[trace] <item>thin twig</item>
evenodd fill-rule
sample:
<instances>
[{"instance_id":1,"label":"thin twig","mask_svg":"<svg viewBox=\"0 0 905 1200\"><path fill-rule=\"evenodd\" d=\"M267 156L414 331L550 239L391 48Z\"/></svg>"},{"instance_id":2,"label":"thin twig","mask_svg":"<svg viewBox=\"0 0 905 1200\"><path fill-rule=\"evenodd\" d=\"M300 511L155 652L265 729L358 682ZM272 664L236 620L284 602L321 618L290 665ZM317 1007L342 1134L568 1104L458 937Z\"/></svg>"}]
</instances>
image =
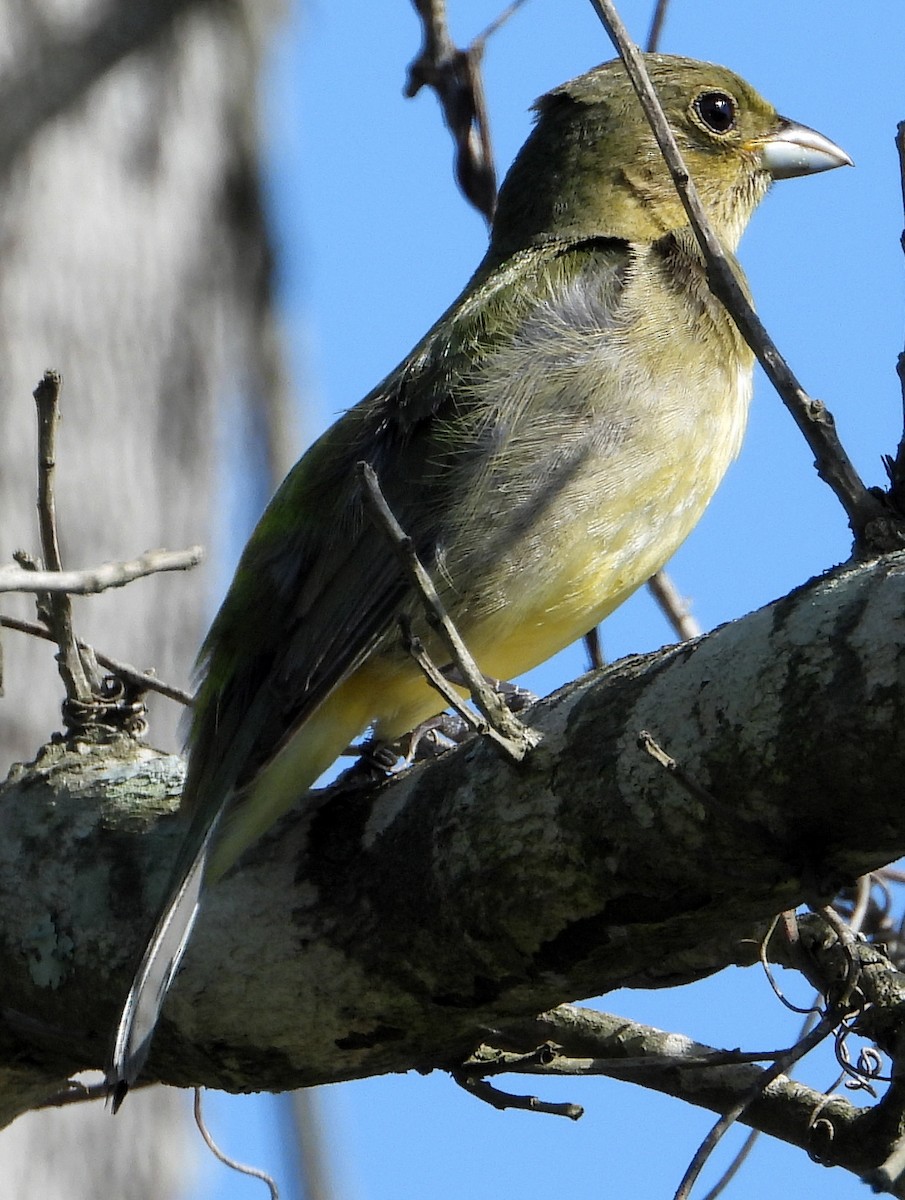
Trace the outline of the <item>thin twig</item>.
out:
<instances>
[{"instance_id":1,"label":"thin twig","mask_svg":"<svg viewBox=\"0 0 905 1200\"><path fill-rule=\"evenodd\" d=\"M855 890L855 901L853 905L852 912L847 921L849 928L855 933L861 932L869 909L873 879L871 875L863 875L856 881Z\"/></svg>"},{"instance_id":2,"label":"thin twig","mask_svg":"<svg viewBox=\"0 0 905 1200\"><path fill-rule=\"evenodd\" d=\"M771 1084L833 1032L839 1021L839 1011L831 1008L821 1019L811 1032L803 1038L788 1053L762 1072L755 1085L716 1122L696 1152L674 1196L674 1200L687 1200L693 1186L706 1162L726 1132L766 1090Z\"/></svg>"},{"instance_id":3,"label":"thin twig","mask_svg":"<svg viewBox=\"0 0 905 1200\"><path fill-rule=\"evenodd\" d=\"M776 1060L771 1067L765 1069L757 1083L716 1122L696 1152L675 1194L674 1200L686 1200L705 1163L727 1131L779 1076L787 1073L792 1066L808 1054L814 1047L839 1028L850 1011L861 973L856 940L832 908L824 907L818 913L835 934L846 955L846 975L844 987L839 997L829 1004L811 1031L803 1036L789 1052Z\"/></svg>"},{"instance_id":4,"label":"thin twig","mask_svg":"<svg viewBox=\"0 0 905 1200\"><path fill-rule=\"evenodd\" d=\"M535 1096L526 1096L507 1093L496 1088L484 1080L473 1078L465 1074L454 1072L452 1077L457 1084L470 1094L499 1110L516 1109L563 1116L577 1122L584 1114L584 1108L576 1103L564 1102L560 1103L544 1101Z\"/></svg>"},{"instance_id":5,"label":"thin twig","mask_svg":"<svg viewBox=\"0 0 905 1200\"><path fill-rule=\"evenodd\" d=\"M865 487L837 436L832 416L823 403L808 396L754 311L709 220L683 159L674 135L648 75L641 54L629 36L611 0L590 0L622 59L658 143L705 259L710 287L730 315L798 425L813 453L818 474L831 488L847 514L859 550L870 532L871 539L880 538L889 524L890 511ZM891 530L882 546L871 541L872 548L901 548L901 539Z\"/></svg>"},{"instance_id":6,"label":"thin twig","mask_svg":"<svg viewBox=\"0 0 905 1200\"><path fill-rule=\"evenodd\" d=\"M602 1076L639 1082L639 1077L665 1075L688 1071L711 1070L770 1062L789 1053L789 1048L758 1051L724 1050L711 1049L701 1053L663 1053L614 1057L580 1058L570 1057L558 1049L556 1055L544 1056L536 1053L516 1054L499 1051L493 1059L468 1060L463 1069L465 1073L481 1078L501 1074L532 1074L548 1076Z\"/></svg>"},{"instance_id":7,"label":"thin twig","mask_svg":"<svg viewBox=\"0 0 905 1200\"><path fill-rule=\"evenodd\" d=\"M57 371L47 370L33 393L36 404L38 420L38 512L44 563L49 572L58 572L62 570L56 523L55 496L55 451L56 431L59 419L59 398L62 386L62 378Z\"/></svg>"},{"instance_id":8,"label":"thin twig","mask_svg":"<svg viewBox=\"0 0 905 1200\"><path fill-rule=\"evenodd\" d=\"M752 1152L762 1132L754 1127L750 1132L728 1166L714 1185L701 1200L716 1200L722 1193L736 1175ZM812 1027L820 1010L816 1007L812 1010L807 1012L801 1026L796 1042L806 1035ZM829 1101L830 1095L826 1093L824 1107ZM812 1124L815 1119L816 1115L812 1117ZM787 1054L783 1050L780 1054ZM786 1072L791 1075L791 1070Z\"/></svg>"},{"instance_id":9,"label":"thin twig","mask_svg":"<svg viewBox=\"0 0 905 1200\"><path fill-rule=\"evenodd\" d=\"M136 668L95 650L93 652L97 662L107 670L140 691L152 691L190 707L194 700L191 694L165 682L154 675ZM54 641L53 635L42 625L7 616L0 615L0 628L5 628L48 641ZM89 644L79 639L76 643L82 652L91 651Z\"/></svg>"},{"instance_id":10,"label":"thin twig","mask_svg":"<svg viewBox=\"0 0 905 1200\"><path fill-rule=\"evenodd\" d=\"M279 1191L276 1183L272 1176L260 1169L249 1165L240 1163L223 1152L215 1142L205 1124L202 1112L202 1091L201 1087L195 1087L193 1110L196 1125L205 1143L216 1158L222 1163L236 1172L261 1180L269 1189L271 1200L279 1200Z\"/></svg>"},{"instance_id":11,"label":"thin twig","mask_svg":"<svg viewBox=\"0 0 905 1200\"><path fill-rule=\"evenodd\" d=\"M652 19L646 43L646 52L653 53L657 51L670 0L658 0Z\"/></svg>"},{"instance_id":12,"label":"thin twig","mask_svg":"<svg viewBox=\"0 0 905 1200\"><path fill-rule=\"evenodd\" d=\"M457 713L472 731L481 734L489 733L487 723L470 709L454 686L436 665L427 653L421 640L412 634L409 621L401 616L400 622L405 650L411 655L428 682L442 697L448 706Z\"/></svg>"},{"instance_id":13,"label":"thin twig","mask_svg":"<svg viewBox=\"0 0 905 1200\"><path fill-rule=\"evenodd\" d=\"M376 524L383 530L409 578L413 588L422 601L429 624L435 629L448 649L477 707L488 723L488 735L494 745L512 761L520 762L539 739L538 735L528 728L511 713L499 695L486 682L462 639L445 610L429 575L418 558L410 538L406 535L383 496L376 474L366 462L360 462L358 468L363 484L364 499Z\"/></svg>"},{"instance_id":14,"label":"thin twig","mask_svg":"<svg viewBox=\"0 0 905 1200\"><path fill-rule=\"evenodd\" d=\"M689 602L679 592L666 570L660 570L647 582L651 594L680 640L686 641L701 636L703 631L691 612Z\"/></svg>"},{"instance_id":15,"label":"thin twig","mask_svg":"<svg viewBox=\"0 0 905 1200\"><path fill-rule=\"evenodd\" d=\"M59 650L57 661L68 699L78 704L90 704L98 683L91 671L89 661L83 659L76 642L72 621L71 605L67 594L51 595L48 588L39 586L35 577L60 574L62 567L56 524L55 495L55 453L56 431L59 419L59 399L63 379L57 371L47 370L33 393L37 411L38 429L38 472L37 507L45 573L10 569L19 580L28 581L28 586L16 589L38 593L40 600L39 615L46 620Z\"/></svg>"},{"instance_id":16,"label":"thin twig","mask_svg":"<svg viewBox=\"0 0 905 1200\"><path fill-rule=\"evenodd\" d=\"M590 670L599 670L607 665L601 643L599 627L595 626L584 635L584 644L588 657Z\"/></svg>"},{"instance_id":17,"label":"thin twig","mask_svg":"<svg viewBox=\"0 0 905 1200\"><path fill-rule=\"evenodd\" d=\"M104 1081L90 1084L86 1084L76 1080L70 1080L66 1086L48 1097L40 1104L36 1106L36 1110L62 1107L105 1099L109 1093L109 1089Z\"/></svg>"},{"instance_id":18,"label":"thin twig","mask_svg":"<svg viewBox=\"0 0 905 1200\"><path fill-rule=\"evenodd\" d=\"M44 571L25 570L15 567L0 567L0 592L17 592L89 595L124 586L138 579L157 573L192 569L203 560L203 548L197 545L181 550L156 549L147 551L135 559L106 563L94 568L65 571L52 569Z\"/></svg>"},{"instance_id":19,"label":"thin twig","mask_svg":"<svg viewBox=\"0 0 905 1200\"><path fill-rule=\"evenodd\" d=\"M723 1172L720 1178L701 1200L716 1200L731 1182L748 1158L760 1136L760 1130L752 1129L728 1166Z\"/></svg>"},{"instance_id":20,"label":"thin twig","mask_svg":"<svg viewBox=\"0 0 905 1200\"><path fill-rule=\"evenodd\" d=\"M903 433L894 458L887 457L884 461L890 481L892 495L900 511L905 510L905 350L898 355L896 367L902 396L903 422ZM905 214L905 121L898 123L895 142L898 158L903 207ZM901 247L905 253L905 228L900 237Z\"/></svg>"},{"instance_id":21,"label":"thin twig","mask_svg":"<svg viewBox=\"0 0 905 1200\"><path fill-rule=\"evenodd\" d=\"M648 730L641 730L638 735L637 744L642 749L662 767L676 778L682 787L693 797L711 808L725 809L730 807L720 801L710 792L694 780L681 766L678 762L663 749Z\"/></svg>"}]
</instances>

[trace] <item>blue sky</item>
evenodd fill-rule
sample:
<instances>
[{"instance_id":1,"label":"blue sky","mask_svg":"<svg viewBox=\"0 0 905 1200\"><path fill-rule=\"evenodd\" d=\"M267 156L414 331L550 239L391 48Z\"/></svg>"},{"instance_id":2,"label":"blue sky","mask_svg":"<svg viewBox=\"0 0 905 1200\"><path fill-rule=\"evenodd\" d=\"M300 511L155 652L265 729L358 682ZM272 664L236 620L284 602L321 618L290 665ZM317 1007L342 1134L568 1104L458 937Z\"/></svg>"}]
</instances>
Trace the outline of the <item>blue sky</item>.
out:
<instances>
[{"instance_id":1,"label":"blue sky","mask_svg":"<svg viewBox=\"0 0 905 1200\"><path fill-rule=\"evenodd\" d=\"M263 118L269 200L280 258L280 293L304 445L394 366L460 289L484 250L485 226L453 187L449 140L432 95L403 99L404 69L419 47L419 27L408 0L345 4L312 0L291 9L272 56ZM858 168L779 184L756 216L740 250L761 315L807 388L829 404L849 452L869 484L882 482L880 454L893 451L901 428L901 398L894 368L905 330L901 197L893 139L897 121L905 119L905 5L892 0L857 7L817 0L736 0L730 5L672 0L661 49L724 63L748 78L786 115L818 128L849 151ZM409 1075L347 1084L320 1093L341 1200L444 1200L448 1197L592 1200L617 1195L670 1196L713 1117L679 1103L606 1080L514 1080L515 1089L581 1102L588 1110L580 1123L527 1113L496 1113L460 1092L446 1077ZM669 568L705 629L741 616L847 557L850 539L842 510L816 475L805 443L768 384L759 376L745 448L705 517ZM613 54L587 0L530 0L487 47L486 82L498 163L505 168L528 131L534 97ZM721 1045L783 1045L792 1041L798 1018L784 1012L757 971L734 971L687 989L609 996L600 1007ZM764 1195L846 1197L861 1193L858 1181L765 1139L727 1194L742 1200ZM230 1153L273 1170L291 1197L278 1100L211 1096L208 1117ZM608 657L651 649L673 639L647 593L639 593L605 624L602 637ZM195 1196L208 1200L264 1196L262 1185L211 1166ZM464 44L496 15L496 3L448 0L454 36ZM565 653L530 677L534 690L546 692L585 667L579 648ZM624 0L619 10L635 37L644 38L652 0ZM826 1055L801 1074L816 1085L827 1086L836 1073ZM793 979L788 985L802 1002L807 994Z\"/></svg>"}]
</instances>

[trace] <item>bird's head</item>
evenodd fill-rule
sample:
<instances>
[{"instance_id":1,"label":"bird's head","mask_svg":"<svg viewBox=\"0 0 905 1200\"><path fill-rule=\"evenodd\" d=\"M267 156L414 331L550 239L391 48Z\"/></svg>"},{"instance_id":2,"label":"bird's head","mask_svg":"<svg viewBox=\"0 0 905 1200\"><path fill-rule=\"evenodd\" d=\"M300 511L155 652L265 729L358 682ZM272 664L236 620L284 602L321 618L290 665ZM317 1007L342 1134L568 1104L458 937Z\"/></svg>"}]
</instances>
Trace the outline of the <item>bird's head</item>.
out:
<instances>
[{"instance_id":1,"label":"bird's head","mask_svg":"<svg viewBox=\"0 0 905 1200\"><path fill-rule=\"evenodd\" d=\"M655 138L622 62L615 59L557 88L536 102L537 122L501 187L490 252L498 260L531 244L602 236L649 242L688 223ZM843 150L814 130L784 118L746 82L727 68L682 57L646 54L645 63L690 172L719 236L733 250L754 210L773 180L814 173L852 163Z\"/></svg>"}]
</instances>

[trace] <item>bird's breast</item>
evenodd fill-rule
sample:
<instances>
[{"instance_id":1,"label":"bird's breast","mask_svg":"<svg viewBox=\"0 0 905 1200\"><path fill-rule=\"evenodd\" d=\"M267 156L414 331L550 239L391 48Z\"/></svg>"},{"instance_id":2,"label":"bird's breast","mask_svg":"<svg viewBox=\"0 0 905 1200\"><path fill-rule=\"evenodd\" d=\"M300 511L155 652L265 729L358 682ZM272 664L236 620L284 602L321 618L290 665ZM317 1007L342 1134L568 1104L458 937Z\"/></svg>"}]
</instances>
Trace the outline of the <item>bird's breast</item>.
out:
<instances>
[{"instance_id":1,"label":"bird's breast","mask_svg":"<svg viewBox=\"0 0 905 1200\"><path fill-rule=\"evenodd\" d=\"M751 390L751 356L721 307L694 277L689 288L659 278L664 263L656 260L634 268L616 305L603 303L591 281L580 279L536 307L510 342L487 361L476 408L483 446L463 471L456 522L444 560L448 602L484 671L508 678L544 660L595 625L666 562L695 526L741 444Z\"/></svg>"}]
</instances>

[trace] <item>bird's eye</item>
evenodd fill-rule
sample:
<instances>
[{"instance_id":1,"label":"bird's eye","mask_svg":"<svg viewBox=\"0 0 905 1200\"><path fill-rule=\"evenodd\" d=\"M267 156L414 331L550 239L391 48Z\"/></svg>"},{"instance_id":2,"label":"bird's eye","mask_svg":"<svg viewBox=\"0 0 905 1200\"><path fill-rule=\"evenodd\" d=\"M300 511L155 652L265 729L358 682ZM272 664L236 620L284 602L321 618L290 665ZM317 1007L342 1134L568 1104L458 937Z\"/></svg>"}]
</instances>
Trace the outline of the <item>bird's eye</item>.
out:
<instances>
[{"instance_id":1,"label":"bird's eye","mask_svg":"<svg viewBox=\"0 0 905 1200\"><path fill-rule=\"evenodd\" d=\"M737 106L733 97L722 91L708 91L698 95L693 104L694 111L705 127L717 134L724 134L735 128L737 113Z\"/></svg>"}]
</instances>

